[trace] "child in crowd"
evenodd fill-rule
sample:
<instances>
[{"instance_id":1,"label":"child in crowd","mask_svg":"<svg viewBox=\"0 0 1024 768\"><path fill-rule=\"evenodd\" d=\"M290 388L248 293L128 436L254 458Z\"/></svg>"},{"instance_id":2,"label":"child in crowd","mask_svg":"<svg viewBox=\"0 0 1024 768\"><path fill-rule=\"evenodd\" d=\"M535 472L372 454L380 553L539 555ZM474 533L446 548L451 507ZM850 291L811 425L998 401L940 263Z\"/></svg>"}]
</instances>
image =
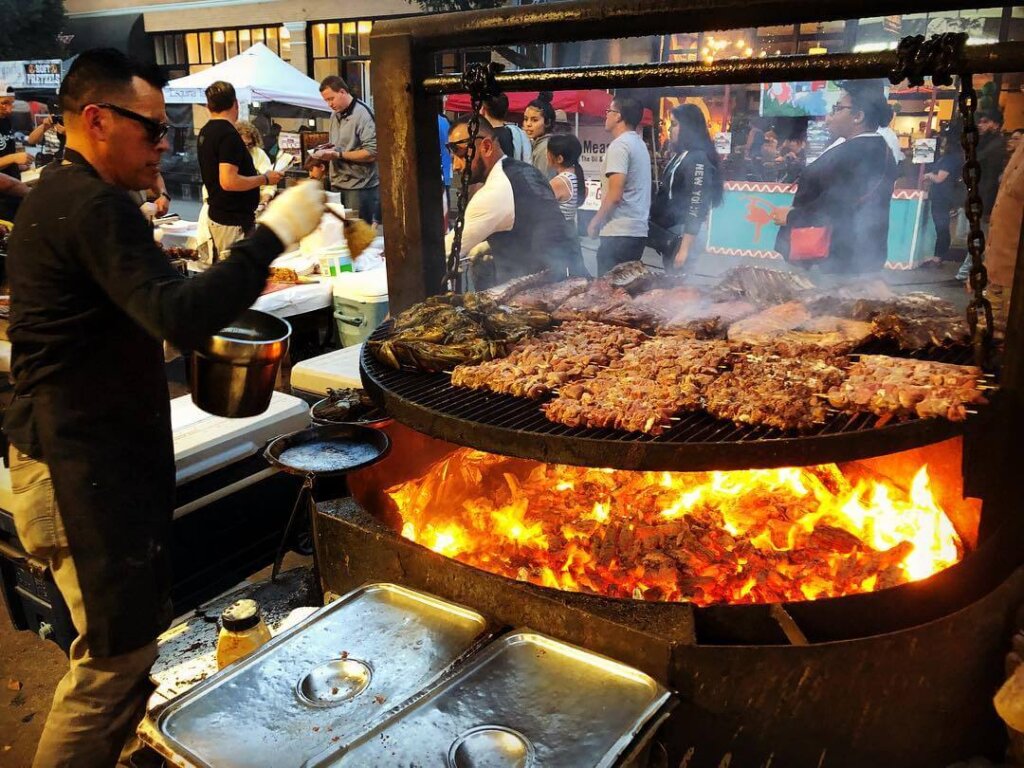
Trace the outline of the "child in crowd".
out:
<instances>
[{"instance_id":1,"label":"child in crowd","mask_svg":"<svg viewBox=\"0 0 1024 768\"><path fill-rule=\"evenodd\" d=\"M582 147L578 139L573 134L556 134L551 136L547 144L547 156L548 166L557 174L551 179L550 184L557 200L561 211L566 220L575 224L577 219L577 210L586 197L585 177L579 162L582 151Z\"/></svg>"}]
</instances>

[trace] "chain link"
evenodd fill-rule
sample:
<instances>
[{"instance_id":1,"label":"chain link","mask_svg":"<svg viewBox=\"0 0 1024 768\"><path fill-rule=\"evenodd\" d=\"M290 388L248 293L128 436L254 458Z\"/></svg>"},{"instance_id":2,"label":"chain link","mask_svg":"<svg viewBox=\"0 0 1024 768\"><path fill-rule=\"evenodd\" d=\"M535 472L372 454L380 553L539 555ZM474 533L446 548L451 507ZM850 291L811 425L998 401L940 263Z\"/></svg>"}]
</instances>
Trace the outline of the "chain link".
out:
<instances>
[{"instance_id":1,"label":"chain link","mask_svg":"<svg viewBox=\"0 0 1024 768\"><path fill-rule=\"evenodd\" d=\"M485 99L500 92L495 81L495 75L503 69L503 65L494 62L483 64L470 64L462 76L463 85L471 97L471 114L467 124L468 133L466 153L457 200L452 246L446 260L446 271L442 290L461 292L461 282L460 261L462 240L471 181L472 165L476 156L477 146L476 140L479 133L482 104Z\"/></svg>"},{"instance_id":2,"label":"chain link","mask_svg":"<svg viewBox=\"0 0 1024 768\"><path fill-rule=\"evenodd\" d=\"M977 158L979 133L975 118L977 106L977 95L973 85L973 75L965 72L961 75L958 99L959 112L963 123L961 141L965 156L963 171L963 181L966 187L965 212L969 225L967 244L970 260L969 285L974 293L967 307L967 316L976 362L979 366L986 360L989 343L993 336L994 323L992 306L985 293L988 282L987 270L984 263L985 235L982 229L983 205L979 190L981 171Z\"/></svg>"},{"instance_id":3,"label":"chain link","mask_svg":"<svg viewBox=\"0 0 1024 768\"><path fill-rule=\"evenodd\" d=\"M979 132L976 123L977 97L971 73L963 72L963 53L967 38L966 33L946 33L927 40L921 35L904 38L897 47L897 62L889 76L893 85L906 79L911 87L924 85L925 76L930 74L934 86L953 84L953 72L960 71L958 107L962 123L961 143L965 157L962 174L966 189L965 212L969 225L967 244L970 260L969 284L973 294L966 311L976 363L981 366L986 360L994 328L992 306L985 293L988 281L987 270L984 263L985 237L982 227L983 206L979 190L981 171L977 158Z\"/></svg>"}]
</instances>

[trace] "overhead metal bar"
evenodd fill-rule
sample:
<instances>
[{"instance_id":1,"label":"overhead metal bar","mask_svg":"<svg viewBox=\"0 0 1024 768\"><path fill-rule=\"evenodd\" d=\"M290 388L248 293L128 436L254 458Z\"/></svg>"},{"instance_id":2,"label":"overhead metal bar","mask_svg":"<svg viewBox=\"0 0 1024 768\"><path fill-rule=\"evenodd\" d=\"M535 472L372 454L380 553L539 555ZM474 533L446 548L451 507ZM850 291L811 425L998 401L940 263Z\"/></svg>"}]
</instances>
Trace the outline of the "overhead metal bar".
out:
<instances>
[{"instance_id":1,"label":"overhead metal bar","mask_svg":"<svg viewBox=\"0 0 1024 768\"><path fill-rule=\"evenodd\" d=\"M790 0L576 0L572 2L543 3L470 12L435 14L375 22L372 35L408 35L416 48L428 52L466 47L507 45L527 42L535 44L657 35L675 32L689 32L866 18L875 16L960 10L966 6L964 0L818 0L814 2L796 2ZM969 4L970 8L1001 7L1004 3L983 2Z\"/></svg>"},{"instance_id":2,"label":"overhead metal bar","mask_svg":"<svg viewBox=\"0 0 1024 768\"><path fill-rule=\"evenodd\" d=\"M503 91L555 90L576 88L584 81L588 88L660 87L832 79L839 72L846 79L885 78L897 64L897 52L892 50L872 53L849 53L726 60L711 63L664 63L523 70L500 73L494 78ZM992 73L1024 71L1024 42L1016 42L967 47L961 66L964 72ZM427 77L421 85L428 94L446 94L465 91L461 74Z\"/></svg>"}]
</instances>

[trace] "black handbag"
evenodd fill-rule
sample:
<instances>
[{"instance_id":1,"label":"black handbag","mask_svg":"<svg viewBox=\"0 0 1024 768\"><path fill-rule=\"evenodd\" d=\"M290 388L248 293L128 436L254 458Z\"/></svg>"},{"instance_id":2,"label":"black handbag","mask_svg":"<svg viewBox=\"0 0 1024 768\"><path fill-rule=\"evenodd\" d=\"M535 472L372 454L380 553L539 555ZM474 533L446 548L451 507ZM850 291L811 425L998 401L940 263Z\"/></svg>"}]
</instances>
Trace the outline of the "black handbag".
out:
<instances>
[{"instance_id":1,"label":"black handbag","mask_svg":"<svg viewBox=\"0 0 1024 768\"><path fill-rule=\"evenodd\" d=\"M653 249L657 252L664 258L673 259L677 252L683 236L665 228L651 220L648 224L647 246Z\"/></svg>"}]
</instances>

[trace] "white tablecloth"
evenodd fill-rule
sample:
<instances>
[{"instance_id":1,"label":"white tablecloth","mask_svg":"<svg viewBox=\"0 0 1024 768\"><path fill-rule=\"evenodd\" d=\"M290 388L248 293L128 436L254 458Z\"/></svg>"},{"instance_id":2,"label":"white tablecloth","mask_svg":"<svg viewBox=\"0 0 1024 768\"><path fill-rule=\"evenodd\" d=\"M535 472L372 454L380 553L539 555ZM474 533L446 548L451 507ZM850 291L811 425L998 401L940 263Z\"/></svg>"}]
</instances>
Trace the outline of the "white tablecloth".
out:
<instances>
[{"instance_id":1,"label":"white tablecloth","mask_svg":"<svg viewBox=\"0 0 1024 768\"><path fill-rule=\"evenodd\" d=\"M285 318L333 306L333 292L330 283L318 283L302 284L278 291L260 296L251 308L270 313L281 318Z\"/></svg>"}]
</instances>

